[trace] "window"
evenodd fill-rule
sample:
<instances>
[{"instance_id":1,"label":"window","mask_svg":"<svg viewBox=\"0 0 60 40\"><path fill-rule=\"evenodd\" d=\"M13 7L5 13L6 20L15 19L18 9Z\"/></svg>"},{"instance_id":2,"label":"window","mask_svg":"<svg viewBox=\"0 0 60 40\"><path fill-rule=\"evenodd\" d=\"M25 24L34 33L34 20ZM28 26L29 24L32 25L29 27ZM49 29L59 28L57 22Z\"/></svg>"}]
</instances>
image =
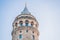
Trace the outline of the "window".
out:
<instances>
[{"instance_id":1,"label":"window","mask_svg":"<svg viewBox=\"0 0 60 40\"><path fill-rule=\"evenodd\" d=\"M31 23L31 26L33 26L34 22L33 24L33 20Z\"/></svg>"},{"instance_id":2,"label":"window","mask_svg":"<svg viewBox=\"0 0 60 40\"><path fill-rule=\"evenodd\" d=\"M22 38L22 34L20 34L19 36L20 40Z\"/></svg>"},{"instance_id":3,"label":"window","mask_svg":"<svg viewBox=\"0 0 60 40\"><path fill-rule=\"evenodd\" d=\"M26 17L28 17L27 15Z\"/></svg>"},{"instance_id":4,"label":"window","mask_svg":"<svg viewBox=\"0 0 60 40\"><path fill-rule=\"evenodd\" d=\"M30 25L33 26L33 24Z\"/></svg>"},{"instance_id":5,"label":"window","mask_svg":"<svg viewBox=\"0 0 60 40\"><path fill-rule=\"evenodd\" d=\"M35 39L34 35L32 35L33 39L34 40Z\"/></svg>"},{"instance_id":6,"label":"window","mask_svg":"<svg viewBox=\"0 0 60 40\"><path fill-rule=\"evenodd\" d=\"M33 32L34 34L34 31Z\"/></svg>"},{"instance_id":7,"label":"window","mask_svg":"<svg viewBox=\"0 0 60 40\"><path fill-rule=\"evenodd\" d=\"M16 28L17 27L17 23L15 23Z\"/></svg>"},{"instance_id":8,"label":"window","mask_svg":"<svg viewBox=\"0 0 60 40\"><path fill-rule=\"evenodd\" d=\"M28 30L25 31L28 32Z\"/></svg>"},{"instance_id":9,"label":"window","mask_svg":"<svg viewBox=\"0 0 60 40\"><path fill-rule=\"evenodd\" d=\"M23 26L23 23L20 23L20 26Z\"/></svg>"},{"instance_id":10,"label":"window","mask_svg":"<svg viewBox=\"0 0 60 40\"><path fill-rule=\"evenodd\" d=\"M28 24L27 22L25 26L28 26Z\"/></svg>"},{"instance_id":11,"label":"window","mask_svg":"<svg viewBox=\"0 0 60 40\"><path fill-rule=\"evenodd\" d=\"M20 23L20 26L23 26L23 21L18 22Z\"/></svg>"},{"instance_id":12,"label":"window","mask_svg":"<svg viewBox=\"0 0 60 40\"><path fill-rule=\"evenodd\" d=\"M25 26L28 26L29 21L27 19L25 22Z\"/></svg>"},{"instance_id":13,"label":"window","mask_svg":"<svg viewBox=\"0 0 60 40\"><path fill-rule=\"evenodd\" d=\"M19 32L22 33L22 31Z\"/></svg>"}]
</instances>

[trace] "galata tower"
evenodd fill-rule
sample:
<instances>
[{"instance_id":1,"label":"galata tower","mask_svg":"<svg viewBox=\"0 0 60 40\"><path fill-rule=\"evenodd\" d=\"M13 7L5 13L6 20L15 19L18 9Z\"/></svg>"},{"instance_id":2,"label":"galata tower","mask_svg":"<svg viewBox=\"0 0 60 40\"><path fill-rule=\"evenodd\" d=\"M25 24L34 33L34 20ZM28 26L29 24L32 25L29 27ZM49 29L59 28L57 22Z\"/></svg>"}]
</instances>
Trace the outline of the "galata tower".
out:
<instances>
[{"instance_id":1,"label":"galata tower","mask_svg":"<svg viewBox=\"0 0 60 40\"><path fill-rule=\"evenodd\" d=\"M38 22L34 16L32 15L31 14L28 10L26 4L25 7L23 11L22 11L20 15L17 16L13 22L12 26L13 25L12 38L12 40L39 40L39 36L38 25L39 25Z\"/></svg>"}]
</instances>

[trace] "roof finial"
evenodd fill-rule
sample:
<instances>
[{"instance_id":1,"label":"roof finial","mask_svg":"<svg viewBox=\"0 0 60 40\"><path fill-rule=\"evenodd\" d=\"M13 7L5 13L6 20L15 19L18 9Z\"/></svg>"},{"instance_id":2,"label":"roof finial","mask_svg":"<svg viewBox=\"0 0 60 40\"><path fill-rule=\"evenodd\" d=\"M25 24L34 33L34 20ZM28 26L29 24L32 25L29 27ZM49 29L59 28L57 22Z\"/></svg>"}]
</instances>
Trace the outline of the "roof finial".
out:
<instances>
[{"instance_id":1,"label":"roof finial","mask_svg":"<svg viewBox=\"0 0 60 40\"><path fill-rule=\"evenodd\" d=\"M23 11L22 10L22 14L30 14L30 13L27 8L27 4L25 2L25 7Z\"/></svg>"},{"instance_id":2,"label":"roof finial","mask_svg":"<svg viewBox=\"0 0 60 40\"><path fill-rule=\"evenodd\" d=\"M25 7L27 7L27 3L25 1Z\"/></svg>"}]
</instances>

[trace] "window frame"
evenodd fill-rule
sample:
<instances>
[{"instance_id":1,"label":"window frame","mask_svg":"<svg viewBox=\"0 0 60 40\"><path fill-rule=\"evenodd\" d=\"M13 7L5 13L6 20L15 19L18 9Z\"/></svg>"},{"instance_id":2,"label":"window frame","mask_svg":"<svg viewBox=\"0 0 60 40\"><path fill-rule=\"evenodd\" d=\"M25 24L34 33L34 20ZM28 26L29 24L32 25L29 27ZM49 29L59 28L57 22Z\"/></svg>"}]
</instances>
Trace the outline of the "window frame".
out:
<instances>
[{"instance_id":1,"label":"window frame","mask_svg":"<svg viewBox=\"0 0 60 40\"><path fill-rule=\"evenodd\" d=\"M19 39L22 39L22 34L20 34L19 37Z\"/></svg>"},{"instance_id":2,"label":"window frame","mask_svg":"<svg viewBox=\"0 0 60 40\"><path fill-rule=\"evenodd\" d=\"M23 21L21 21L19 22L20 26L23 26Z\"/></svg>"},{"instance_id":3,"label":"window frame","mask_svg":"<svg viewBox=\"0 0 60 40\"><path fill-rule=\"evenodd\" d=\"M29 21L27 20L25 20L25 26L29 26Z\"/></svg>"}]
</instances>

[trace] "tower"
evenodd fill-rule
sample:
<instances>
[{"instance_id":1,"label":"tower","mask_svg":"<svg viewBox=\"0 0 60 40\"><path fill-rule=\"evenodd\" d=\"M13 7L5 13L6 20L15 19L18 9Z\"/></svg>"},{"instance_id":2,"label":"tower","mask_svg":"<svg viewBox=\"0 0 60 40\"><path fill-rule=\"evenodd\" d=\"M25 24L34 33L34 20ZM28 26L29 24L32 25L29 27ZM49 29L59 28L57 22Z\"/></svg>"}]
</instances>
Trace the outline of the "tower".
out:
<instances>
[{"instance_id":1,"label":"tower","mask_svg":"<svg viewBox=\"0 0 60 40\"><path fill-rule=\"evenodd\" d=\"M26 4L25 7L23 11L22 10L21 14L16 17L12 25L13 25L12 38L12 40L39 40L38 37L39 37L38 24L38 23L35 17L32 15L31 14L28 10Z\"/></svg>"}]
</instances>

